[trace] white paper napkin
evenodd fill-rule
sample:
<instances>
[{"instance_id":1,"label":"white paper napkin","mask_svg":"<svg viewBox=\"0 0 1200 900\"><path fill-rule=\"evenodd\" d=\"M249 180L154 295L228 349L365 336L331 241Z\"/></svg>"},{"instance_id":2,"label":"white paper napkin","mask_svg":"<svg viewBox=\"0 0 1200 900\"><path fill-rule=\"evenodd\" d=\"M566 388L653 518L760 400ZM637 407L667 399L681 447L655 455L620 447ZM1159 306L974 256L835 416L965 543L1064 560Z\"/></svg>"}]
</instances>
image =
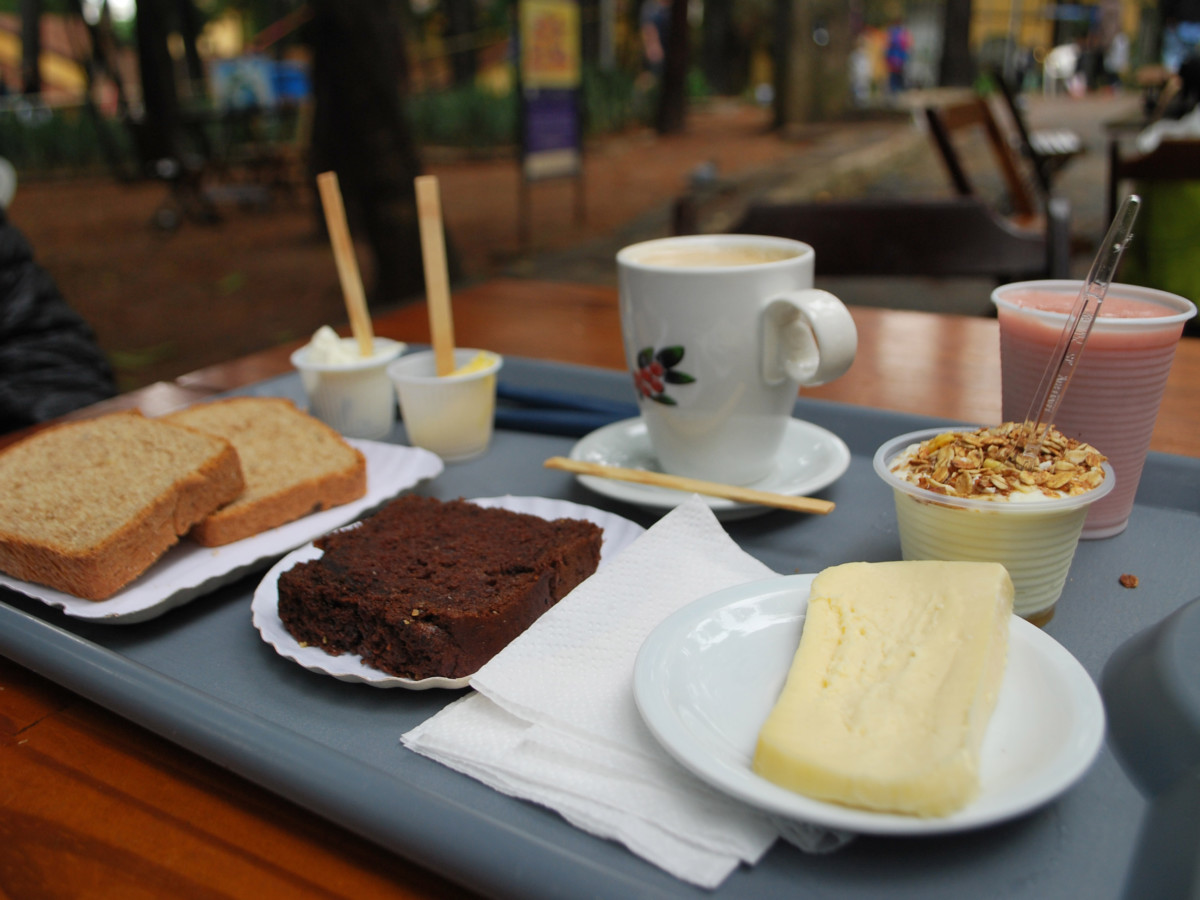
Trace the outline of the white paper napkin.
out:
<instances>
[{"instance_id":1,"label":"white paper napkin","mask_svg":"<svg viewBox=\"0 0 1200 900\"><path fill-rule=\"evenodd\" d=\"M756 863L779 835L778 827L758 811L708 788L668 757L641 719L632 693L634 660L644 639L665 617L695 599L726 587L776 574L743 551L730 539L706 505L694 497L671 512L546 614L477 673L471 683L478 692L462 698L402 737L404 745L506 793L550 807L579 828L622 843L632 851L683 880L714 888L742 862Z\"/></svg>"}]
</instances>

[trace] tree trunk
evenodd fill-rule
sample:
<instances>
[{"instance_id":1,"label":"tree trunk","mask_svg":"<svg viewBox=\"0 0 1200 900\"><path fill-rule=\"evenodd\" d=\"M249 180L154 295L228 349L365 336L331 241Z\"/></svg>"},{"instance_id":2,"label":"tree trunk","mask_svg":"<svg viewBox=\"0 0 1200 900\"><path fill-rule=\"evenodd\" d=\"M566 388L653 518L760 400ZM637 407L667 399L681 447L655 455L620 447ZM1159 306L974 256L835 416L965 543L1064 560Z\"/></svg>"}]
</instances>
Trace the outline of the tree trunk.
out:
<instances>
[{"instance_id":1,"label":"tree trunk","mask_svg":"<svg viewBox=\"0 0 1200 900\"><path fill-rule=\"evenodd\" d=\"M601 48L603 35L602 6L598 0L579 0L580 20L580 49L581 59L585 66L597 66L601 57Z\"/></svg>"},{"instance_id":2,"label":"tree trunk","mask_svg":"<svg viewBox=\"0 0 1200 900\"><path fill-rule=\"evenodd\" d=\"M173 64L168 47L169 22L166 6L167 0L138 0L135 28L144 114L138 127L139 141L139 154L144 164L151 165L161 159L178 159L181 152L179 144L180 119Z\"/></svg>"},{"instance_id":3,"label":"tree trunk","mask_svg":"<svg viewBox=\"0 0 1200 900\"><path fill-rule=\"evenodd\" d=\"M974 82L975 73L969 47L969 38L972 9L971 0L945 0L944 9L942 51L938 83L942 86L969 86Z\"/></svg>"},{"instance_id":4,"label":"tree trunk","mask_svg":"<svg viewBox=\"0 0 1200 900\"><path fill-rule=\"evenodd\" d=\"M444 0L443 5L446 15L446 40L448 44L453 84L457 87L469 86L474 83L477 71L477 54L474 46L476 21L474 0Z\"/></svg>"},{"instance_id":5,"label":"tree trunk","mask_svg":"<svg viewBox=\"0 0 1200 900\"><path fill-rule=\"evenodd\" d=\"M687 16L688 0L671 0L670 23L664 55L664 64L656 122L656 130L661 134L680 133L684 128L687 104L687 76L690 63L690 42Z\"/></svg>"},{"instance_id":6,"label":"tree trunk","mask_svg":"<svg viewBox=\"0 0 1200 900\"><path fill-rule=\"evenodd\" d=\"M185 56L186 66L189 82L189 97L195 101L202 100L207 94L205 67L199 53L197 43L204 24L202 16L192 0L177 0L180 30Z\"/></svg>"},{"instance_id":7,"label":"tree trunk","mask_svg":"<svg viewBox=\"0 0 1200 900\"><path fill-rule=\"evenodd\" d=\"M734 95L741 91L746 82L746 50L738 35L734 18L734 0L706 0L704 7L701 56L703 70L707 84L714 94L724 96Z\"/></svg>"},{"instance_id":8,"label":"tree trunk","mask_svg":"<svg viewBox=\"0 0 1200 900\"><path fill-rule=\"evenodd\" d=\"M39 64L41 49L40 26L41 22L42 0L20 0L22 50L21 71L22 94L35 97L41 94L42 87Z\"/></svg>"},{"instance_id":9,"label":"tree trunk","mask_svg":"<svg viewBox=\"0 0 1200 900\"><path fill-rule=\"evenodd\" d=\"M839 0L780 0L779 50L776 54L776 86L775 115L777 127L785 127L837 119L850 105L849 76L849 58L852 40L849 7Z\"/></svg>"},{"instance_id":10,"label":"tree trunk","mask_svg":"<svg viewBox=\"0 0 1200 900\"><path fill-rule=\"evenodd\" d=\"M351 227L361 229L371 248L374 265L373 304L392 304L421 295L424 285L413 179L422 172L404 106L409 76L404 35L403 0L314 0L309 32L313 51L314 110L311 161L314 174L329 170L337 171Z\"/></svg>"}]
</instances>

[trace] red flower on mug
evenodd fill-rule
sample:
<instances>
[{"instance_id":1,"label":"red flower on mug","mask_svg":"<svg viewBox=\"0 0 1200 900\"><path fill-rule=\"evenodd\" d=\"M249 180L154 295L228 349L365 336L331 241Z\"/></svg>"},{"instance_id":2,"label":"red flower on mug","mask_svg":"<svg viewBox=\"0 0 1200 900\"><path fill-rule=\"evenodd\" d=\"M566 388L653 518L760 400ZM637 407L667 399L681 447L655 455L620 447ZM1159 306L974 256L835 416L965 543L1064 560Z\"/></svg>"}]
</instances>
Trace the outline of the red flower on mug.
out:
<instances>
[{"instance_id":1,"label":"red flower on mug","mask_svg":"<svg viewBox=\"0 0 1200 900\"><path fill-rule=\"evenodd\" d=\"M637 355L637 369L632 373L635 387L640 396L665 405L677 405L677 401L665 392L666 385L682 385L695 383L696 379L692 376L675 368L682 360L685 354L684 346L672 345L655 351L652 347L643 348Z\"/></svg>"}]
</instances>

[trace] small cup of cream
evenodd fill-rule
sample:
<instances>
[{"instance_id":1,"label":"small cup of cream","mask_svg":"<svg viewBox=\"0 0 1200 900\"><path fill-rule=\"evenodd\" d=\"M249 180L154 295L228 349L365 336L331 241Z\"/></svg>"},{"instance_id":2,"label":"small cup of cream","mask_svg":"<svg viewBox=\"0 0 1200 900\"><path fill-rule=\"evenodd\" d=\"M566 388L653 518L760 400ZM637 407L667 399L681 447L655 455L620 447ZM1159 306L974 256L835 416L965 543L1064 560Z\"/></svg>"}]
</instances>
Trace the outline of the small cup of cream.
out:
<instances>
[{"instance_id":1,"label":"small cup of cream","mask_svg":"<svg viewBox=\"0 0 1200 900\"><path fill-rule=\"evenodd\" d=\"M330 326L321 326L308 344L296 350L291 356L292 365L300 372L308 399L310 413L345 436L368 439L381 439L390 434L396 419L396 401L393 387L387 375L387 366L405 350L405 343L374 336L371 356L362 356L356 338L341 338Z\"/></svg>"}]
</instances>

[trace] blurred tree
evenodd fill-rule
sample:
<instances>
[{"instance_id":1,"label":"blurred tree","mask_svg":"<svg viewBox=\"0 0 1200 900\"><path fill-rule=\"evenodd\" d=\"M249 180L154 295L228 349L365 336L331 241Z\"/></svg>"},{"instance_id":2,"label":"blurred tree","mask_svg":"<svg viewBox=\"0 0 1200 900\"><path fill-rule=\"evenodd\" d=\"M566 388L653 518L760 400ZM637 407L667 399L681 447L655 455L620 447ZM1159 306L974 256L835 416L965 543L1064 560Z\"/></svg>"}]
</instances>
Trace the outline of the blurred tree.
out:
<instances>
[{"instance_id":1,"label":"blurred tree","mask_svg":"<svg viewBox=\"0 0 1200 900\"><path fill-rule=\"evenodd\" d=\"M737 37L733 21L733 0L708 0L704 3L701 33L701 65L707 83L714 93L725 95L733 93L735 80L734 72Z\"/></svg>"},{"instance_id":2,"label":"blurred tree","mask_svg":"<svg viewBox=\"0 0 1200 900\"><path fill-rule=\"evenodd\" d=\"M943 21L942 52L939 71L939 85L944 86L968 86L973 83L975 72L969 46L970 25L972 13L972 0L945 0Z\"/></svg>"},{"instance_id":3,"label":"blurred tree","mask_svg":"<svg viewBox=\"0 0 1200 900\"><path fill-rule=\"evenodd\" d=\"M66 0L68 12L84 22L90 40L90 51L84 61L87 86L83 101L86 114L91 117L105 159L118 179L125 180L143 173L131 171L127 155L110 132L107 121L98 108L93 90L98 78L103 77L110 81L116 94L116 106L119 118L127 121L129 113L129 101L123 76L115 62L117 42L109 8L106 4L95 22L85 15L81 0Z\"/></svg>"},{"instance_id":4,"label":"blurred tree","mask_svg":"<svg viewBox=\"0 0 1200 900\"><path fill-rule=\"evenodd\" d=\"M658 106L655 123L658 133L665 134L682 132L685 123L687 106L687 78L690 65L690 46L688 14L689 0L671 0L669 25L667 33Z\"/></svg>"},{"instance_id":5,"label":"blurred tree","mask_svg":"<svg viewBox=\"0 0 1200 900\"><path fill-rule=\"evenodd\" d=\"M739 94L746 89L749 81L752 50L756 36L770 25L771 3L758 0L706 0L701 31L701 64L707 85L714 94L727 96Z\"/></svg>"},{"instance_id":6,"label":"blurred tree","mask_svg":"<svg viewBox=\"0 0 1200 900\"><path fill-rule=\"evenodd\" d=\"M310 163L314 175L331 169L337 172L351 226L360 226L371 248L374 265L373 303L391 304L420 295L424 285L413 180L422 171L404 106L410 78L405 39L405 0L312 0L313 16L306 28L313 55L314 114Z\"/></svg>"},{"instance_id":7,"label":"blurred tree","mask_svg":"<svg viewBox=\"0 0 1200 900\"><path fill-rule=\"evenodd\" d=\"M777 30L779 49L775 52L776 70L775 125L781 128L838 118L850 104L849 63L851 44L851 14L847 5L839 0L779 0L780 21Z\"/></svg>"},{"instance_id":8,"label":"blurred tree","mask_svg":"<svg viewBox=\"0 0 1200 900\"><path fill-rule=\"evenodd\" d=\"M188 94L197 99L207 97L207 81L205 69L199 53L198 40L204 25L205 19L192 0L177 0L178 30L182 40L188 82Z\"/></svg>"},{"instance_id":9,"label":"blurred tree","mask_svg":"<svg viewBox=\"0 0 1200 900\"><path fill-rule=\"evenodd\" d=\"M581 55L585 64L596 66L602 65L603 44L605 39L603 17L608 12L599 0L579 0L581 27Z\"/></svg>"},{"instance_id":10,"label":"blurred tree","mask_svg":"<svg viewBox=\"0 0 1200 900\"><path fill-rule=\"evenodd\" d=\"M41 48L40 30L42 6L41 0L20 0L22 50L21 69L21 89L24 94L33 96L41 94L41 81L39 63Z\"/></svg>"},{"instance_id":11,"label":"blurred tree","mask_svg":"<svg viewBox=\"0 0 1200 900\"><path fill-rule=\"evenodd\" d=\"M446 24L445 37L450 62L453 84L459 87L473 85L477 73L476 30L475 0L442 0Z\"/></svg>"},{"instance_id":12,"label":"blurred tree","mask_svg":"<svg viewBox=\"0 0 1200 900\"><path fill-rule=\"evenodd\" d=\"M173 63L168 44L172 29L168 5L173 0L138 0L135 27L135 34L140 77L143 114L134 125L140 157L145 164L152 165L159 160L179 159L182 153L180 110Z\"/></svg>"}]
</instances>

